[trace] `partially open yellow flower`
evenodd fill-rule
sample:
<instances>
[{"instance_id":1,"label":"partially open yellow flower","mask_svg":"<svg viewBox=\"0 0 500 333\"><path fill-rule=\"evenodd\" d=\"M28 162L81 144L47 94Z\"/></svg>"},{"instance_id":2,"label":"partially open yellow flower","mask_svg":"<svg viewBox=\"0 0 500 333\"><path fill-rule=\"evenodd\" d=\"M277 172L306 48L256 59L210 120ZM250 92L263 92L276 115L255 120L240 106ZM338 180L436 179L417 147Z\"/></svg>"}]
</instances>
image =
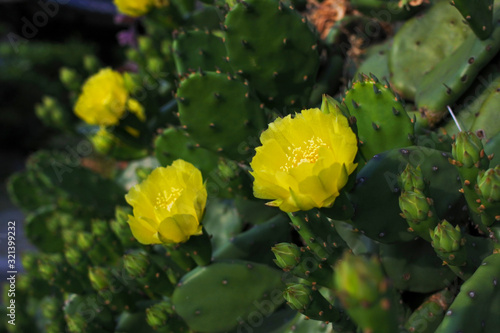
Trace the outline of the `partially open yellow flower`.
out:
<instances>
[{"instance_id":1,"label":"partially open yellow flower","mask_svg":"<svg viewBox=\"0 0 500 333\"><path fill-rule=\"evenodd\" d=\"M114 4L115 4L119 12L132 17L138 17L144 15L148 12L154 7L160 7L168 5L169 2L165 0L114 0Z\"/></svg>"},{"instance_id":2,"label":"partially open yellow flower","mask_svg":"<svg viewBox=\"0 0 500 333\"><path fill-rule=\"evenodd\" d=\"M127 110L136 114L139 119L143 120L145 119L143 107L135 100L129 97L129 93L126 88L123 76L119 73L109 68L105 68L89 78L82 87L82 91L75 105L75 114L89 124L108 126L116 125Z\"/></svg>"},{"instance_id":3,"label":"partially open yellow flower","mask_svg":"<svg viewBox=\"0 0 500 333\"><path fill-rule=\"evenodd\" d=\"M267 205L276 206L286 212L305 211L317 207L331 207L340 191L346 184L349 176L355 169L357 165L353 163L357 150L357 140L355 135L348 124L347 118L335 110L327 114L318 109L304 110L294 118L289 115L284 118L279 118L269 125L268 129L262 133L260 138L262 146L256 148L256 154L251 162L252 174L255 179L253 187L255 197L263 199L273 199Z\"/></svg>"},{"instance_id":4,"label":"partially open yellow flower","mask_svg":"<svg viewBox=\"0 0 500 333\"><path fill-rule=\"evenodd\" d=\"M133 235L142 244L177 243L185 242L193 235L202 235L202 227L200 223L206 205L207 193L200 171L190 163L180 159L173 162L171 166L157 168L141 183L134 186L125 197L127 202L133 207L133 216L129 215L129 223Z\"/></svg>"}]
</instances>

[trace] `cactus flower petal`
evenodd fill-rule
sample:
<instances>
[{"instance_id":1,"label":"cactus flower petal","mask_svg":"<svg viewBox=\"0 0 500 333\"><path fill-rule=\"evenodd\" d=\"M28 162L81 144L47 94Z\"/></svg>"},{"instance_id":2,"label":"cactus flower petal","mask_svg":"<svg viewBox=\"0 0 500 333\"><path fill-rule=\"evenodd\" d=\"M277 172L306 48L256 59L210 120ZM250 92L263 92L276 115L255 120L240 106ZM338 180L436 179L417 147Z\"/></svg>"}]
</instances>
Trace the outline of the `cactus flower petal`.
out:
<instances>
[{"instance_id":1,"label":"cactus flower petal","mask_svg":"<svg viewBox=\"0 0 500 333\"><path fill-rule=\"evenodd\" d=\"M159 226L159 238L165 243L180 243L185 242L189 239L191 235L202 235L202 227L197 221L195 216L186 214L177 214L162 221Z\"/></svg>"},{"instance_id":2,"label":"cactus flower petal","mask_svg":"<svg viewBox=\"0 0 500 333\"><path fill-rule=\"evenodd\" d=\"M162 243L159 239L157 230L151 224L146 221L148 220L143 218L141 219L137 219L133 216L129 214L129 225L134 236L140 243L145 244L153 244Z\"/></svg>"},{"instance_id":3,"label":"cactus flower petal","mask_svg":"<svg viewBox=\"0 0 500 333\"><path fill-rule=\"evenodd\" d=\"M289 116L278 119L269 125L268 129L262 133L261 138L262 145L256 149L256 154L251 162L252 174L255 179L254 184L254 195L259 198L273 200L267 205L276 206L286 212L292 212L300 210L309 210L315 207L331 207L342 188L346 185L349 176L355 169L357 165L353 162L357 152L357 140L355 135L348 124L347 118L338 111L327 114L318 109L309 109L297 114L295 118Z\"/></svg>"},{"instance_id":4,"label":"cactus flower petal","mask_svg":"<svg viewBox=\"0 0 500 333\"><path fill-rule=\"evenodd\" d=\"M137 114L140 119L144 119L142 107L136 100L129 100L129 93L126 88L123 76L119 73L109 68L104 68L87 80L82 87L82 91L75 105L74 111L76 115L87 123L93 125L111 126L117 124L127 110L128 107L133 113Z\"/></svg>"},{"instance_id":5,"label":"cactus flower petal","mask_svg":"<svg viewBox=\"0 0 500 333\"><path fill-rule=\"evenodd\" d=\"M137 17L142 16L146 14L154 7L162 7L168 5L169 1L163 0L114 0L114 3L117 8L119 12L132 17Z\"/></svg>"},{"instance_id":6,"label":"cactus flower petal","mask_svg":"<svg viewBox=\"0 0 500 333\"><path fill-rule=\"evenodd\" d=\"M133 208L133 216L129 216L129 223L132 233L137 240L144 244L169 243L179 243L186 242L192 235L201 235L201 227L200 222L203 215L207 198L207 193L200 171L191 164L182 160L175 160L171 166L157 168L141 183L133 187L125 197L127 201Z\"/></svg>"}]
</instances>

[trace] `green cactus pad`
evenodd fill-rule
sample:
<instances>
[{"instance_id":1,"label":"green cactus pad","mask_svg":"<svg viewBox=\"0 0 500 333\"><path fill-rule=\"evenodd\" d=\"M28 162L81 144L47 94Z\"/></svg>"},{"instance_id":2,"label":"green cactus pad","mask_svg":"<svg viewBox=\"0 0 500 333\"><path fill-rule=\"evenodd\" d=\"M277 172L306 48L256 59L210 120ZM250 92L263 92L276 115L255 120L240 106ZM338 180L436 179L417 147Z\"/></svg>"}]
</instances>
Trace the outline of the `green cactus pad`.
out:
<instances>
[{"instance_id":1,"label":"green cactus pad","mask_svg":"<svg viewBox=\"0 0 500 333\"><path fill-rule=\"evenodd\" d=\"M495 80L492 85L488 87L487 92L488 93L474 118L470 129L472 131L482 130L487 138L493 138L500 130L498 127L498 123L500 122L500 116L498 112L498 105L500 105L500 80Z\"/></svg>"},{"instance_id":2,"label":"green cactus pad","mask_svg":"<svg viewBox=\"0 0 500 333\"><path fill-rule=\"evenodd\" d=\"M337 232L335 223L328 218L327 215L316 209L313 209L306 212L302 212L288 213L293 226L298 233L303 238L304 242L316 257L333 265L339 258L343 250L348 246Z\"/></svg>"},{"instance_id":3,"label":"green cactus pad","mask_svg":"<svg viewBox=\"0 0 500 333\"><path fill-rule=\"evenodd\" d=\"M36 177L33 172L25 171L15 173L10 176L7 182L7 190L12 201L20 208L24 211L31 211L43 206L51 203L50 198L42 194L43 192L39 184L36 183Z\"/></svg>"},{"instance_id":4,"label":"green cactus pad","mask_svg":"<svg viewBox=\"0 0 500 333\"><path fill-rule=\"evenodd\" d=\"M288 323L283 327L278 330L272 332L275 333L313 333L332 333L334 332L329 324L323 321L311 320L303 314L297 313L297 315ZM270 331L257 332L260 333L267 333ZM346 333L350 333L352 332L346 331L342 331Z\"/></svg>"},{"instance_id":5,"label":"green cactus pad","mask_svg":"<svg viewBox=\"0 0 500 333\"><path fill-rule=\"evenodd\" d=\"M447 290L440 291L427 298L410 316L405 324L405 328L410 332L421 333L434 333L436 329L445 315L446 311L453 300L454 296L452 292L446 289Z\"/></svg>"},{"instance_id":6,"label":"green cactus pad","mask_svg":"<svg viewBox=\"0 0 500 333\"><path fill-rule=\"evenodd\" d=\"M191 163L201 171L204 179L207 181L206 187L209 195L226 198L230 198L234 197L236 193L244 193L244 189L249 192L250 179L249 175L232 162L219 157L216 153L202 147L191 138L185 131L175 128L168 128L155 140L155 153L158 160L163 167L171 164L177 159L182 159Z\"/></svg>"},{"instance_id":7,"label":"green cactus pad","mask_svg":"<svg viewBox=\"0 0 500 333\"><path fill-rule=\"evenodd\" d=\"M278 0L249 0L236 4L228 14L225 21L226 37L226 45L230 63L234 70L248 80L251 87L256 90L260 98L268 107L277 107L280 111L284 107L293 107L300 108L305 107L315 80L319 65L319 57L317 49L317 37L308 25L306 19L297 12Z\"/></svg>"},{"instance_id":8,"label":"green cactus pad","mask_svg":"<svg viewBox=\"0 0 500 333\"><path fill-rule=\"evenodd\" d=\"M451 54L442 59L436 66L425 75L417 89L415 99L416 104L421 111L425 112L431 123L435 123L444 117L448 112L445 105L450 105L456 101L471 85L481 69L487 65L500 49L500 23L496 23L491 36L484 40L480 40L474 35L469 35L457 49ZM496 18L500 17L500 11L497 7L495 14Z\"/></svg>"},{"instance_id":9,"label":"green cactus pad","mask_svg":"<svg viewBox=\"0 0 500 333\"><path fill-rule=\"evenodd\" d=\"M472 29L476 35L482 40L488 38L492 32L493 28L493 4L494 0L482 0L478 1L458 0L450 1L457 9L462 15L469 24Z\"/></svg>"},{"instance_id":10,"label":"green cactus pad","mask_svg":"<svg viewBox=\"0 0 500 333\"><path fill-rule=\"evenodd\" d=\"M30 242L35 245L41 250L48 253L62 252L64 246L63 235L62 236L63 231L70 229L77 231L82 230L88 221L78 219L67 213L59 211L55 205L49 205L41 207L27 215L25 225L26 231L26 235Z\"/></svg>"},{"instance_id":11,"label":"green cactus pad","mask_svg":"<svg viewBox=\"0 0 500 333\"><path fill-rule=\"evenodd\" d=\"M420 239L411 242L392 244L380 244L380 257L385 271L391 279L397 289L402 290L423 293L433 292L448 286L454 281L455 275L447 266L443 266L442 260L436 256L434 250L428 242Z\"/></svg>"},{"instance_id":12,"label":"green cactus pad","mask_svg":"<svg viewBox=\"0 0 500 333\"><path fill-rule=\"evenodd\" d=\"M227 60L226 50L222 39L207 31L193 30L194 31L180 32L176 35L173 44L173 54L177 72L180 75L189 73L200 70L205 71L214 71L219 70L225 73L233 72Z\"/></svg>"},{"instance_id":13,"label":"green cactus pad","mask_svg":"<svg viewBox=\"0 0 500 333\"><path fill-rule=\"evenodd\" d=\"M493 156L491 160L490 161L490 167L494 167L500 164L500 133L486 141L486 143L484 147L485 151L486 154L490 156L493 154Z\"/></svg>"},{"instance_id":14,"label":"green cactus pad","mask_svg":"<svg viewBox=\"0 0 500 333\"><path fill-rule=\"evenodd\" d=\"M251 146L259 144L257 138L265 125L263 110L259 107L259 103L251 97L249 87L242 81L229 75L212 72L193 74L181 82L177 95L179 106L180 119L186 130L192 137L201 146L235 160L240 161L248 159L252 154Z\"/></svg>"},{"instance_id":15,"label":"green cactus pad","mask_svg":"<svg viewBox=\"0 0 500 333\"><path fill-rule=\"evenodd\" d=\"M46 197L60 209L74 214L75 209L80 209L80 216L86 216L96 218L113 218L115 206L119 204L125 204L124 195L124 190L110 179L106 179L87 168L81 166L80 156L91 153L90 142L84 142L75 148L69 149L65 152L58 152L40 151L30 156L27 165L28 171L32 171L35 178L34 186L40 187Z\"/></svg>"},{"instance_id":16,"label":"green cactus pad","mask_svg":"<svg viewBox=\"0 0 500 333\"><path fill-rule=\"evenodd\" d=\"M368 160L378 153L395 148L400 148L412 145L412 138L414 131L414 127L412 121L407 114L404 107L388 85L381 84L376 77L369 78L366 76L362 76L362 80L353 83L351 88L345 93L345 97L343 102L348 109L351 116L355 117L361 151L365 160Z\"/></svg>"},{"instance_id":17,"label":"green cactus pad","mask_svg":"<svg viewBox=\"0 0 500 333\"><path fill-rule=\"evenodd\" d=\"M282 293L284 286L281 280L282 273L265 265L244 261L232 261L228 262L217 262L204 267L198 267L184 276L173 293L172 300L176 313L184 319L191 329L200 332L223 332L234 328L250 320L257 314L263 317L270 315L283 301Z\"/></svg>"},{"instance_id":18,"label":"green cactus pad","mask_svg":"<svg viewBox=\"0 0 500 333\"><path fill-rule=\"evenodd\" d=\"M215 198L207 202L206 211L203 220L203 224L211 238L212 245L215 254L220 247L224 247L232 238L242 232L244 225L239 216L239 212L229 200L219 200Z\"/></svg>"},{"instance_id":19,"label":"green cactus pad","mask_svg":"<svg viewBox=\"0 0 500 333\"><path fill-rule=\"evenodd\" d=\"M233 238L216 252L213 255L215 260L230 259L238 259L251 261L273 265L273 260L274 256L271 251L271 247L278 243L291 241L291 236L289 222L285 215L278 215L265 223L257 225Z\"/></svg>"},{"instance_id":20,"label":"green cactus pad","mask_svg":"<svg viewBox=\"0 0 500 333\"><path fill-rule=\"evenodd\" d=\"M460 125L462 130L472 130L472 124L476 121L476 117L482 118L480 110L481 110L483 104L498 87L500 87L500 66L494 63L490 63L480 72L469 89L461 97L452 108ZM443 127L450 136L457 134L459 131L454 121L450 118L448 118L448 122ZM493 137L487 133L486 133L487 138ZM482 119L478 122L484 122Z\"/></svg>"},{"instance_id":21,"label":"green cactus pad","mask_svg":"<svg viewBox=\"0 0 500 333\"><path fill-rule=\"evenodd\" d=\"M361 64L358 68L356 73L354 76L355 78L364 73L371 73L375 75L378 79L386 81L390 79L390 73L388 65L388 55L392 46L392 39L389 39L383 43L378 44L374 45L367 49L364 55L365 58Z\"/></svg>"},{"instance_id":22,"label":"green cactus pad","mask_svg":"<svg viewBox=\"0 0 500 333\"><path fill-rule=\"evenodd\" d=\"M164 132L155 139L155 154L161 166L167 166L173 163L177 159L182 159L191 163L200 170L205 177L206 177L217 168L219 157L214 153L206 149L202 148L184 131L180 129L170 128L163 131Z\"/></svg>"},{"instance_id":23,"label":"green cactus pad","mask_svg":"<svg viewBox=\"0 0 500 333\"><path fill-rule=\"evenodd\" d=\"M436 66L441 60L454 52L468 36L473 34L470 28L462 22L462 15L446 1L438 1L421 17L415 17L407 21L394 37L394 42L389 54L389 66L391 73L391 83L396 91L400 93L403 98L413 100L424 76Z\"/></svg>"},{"instance_id":24,"label":"green cactus pad","mask_svg":"<svg viewBox=\"0 0 500 333\"><path fill-rule=\"evenodd\" d=\"M415 235L407 231L408 223L400 216L399 199L400 191L398 181L398 175L403 172L408 162L414 166L420 165L424 180L429 185L428 196L434 200L434 206L439 217L453 221L455 217L446 215L455 210L451 208L461 199L460 185L456 168L448 162L450 154L426 147L408 147L401 149L394 149L374 156L357 175L357 183L349 196L355 208L355 213L352 219L352 225L370 238L385 243L389 243L412 240Z\"/></svg>"},{"instance_id":25,"label":"green cactus pad","mask_svg":"<svg viewBox=\"0 0 500 333\"><path fill-rule=\"evenodd\" d=\"M500 276L500 254L496 253L491 255L484 259L482 263L473 275L461 286L460 291L448 310L442 322L434 333L450 333L461 332L465 333L490 332L497 332L500 325L500 318L497 314L500 309L500 288L499 284Z\"/></svg>"}]
</instances>

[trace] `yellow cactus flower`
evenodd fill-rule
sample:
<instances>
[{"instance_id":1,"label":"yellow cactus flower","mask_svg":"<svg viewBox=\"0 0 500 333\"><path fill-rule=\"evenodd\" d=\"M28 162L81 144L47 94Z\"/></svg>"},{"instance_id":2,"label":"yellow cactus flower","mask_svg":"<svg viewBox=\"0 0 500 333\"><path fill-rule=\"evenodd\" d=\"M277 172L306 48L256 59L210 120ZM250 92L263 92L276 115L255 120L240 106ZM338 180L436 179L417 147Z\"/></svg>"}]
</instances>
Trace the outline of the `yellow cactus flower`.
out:
<instances>
[{"instance_id":1,"label":"yellow cactus flower","mask_svg":"<svg viewBox=\"0 0 500 333\"><path fill-rule=\"evenodd\" d=\"M167 6L169 2L165 0L114 0L114 3L117 8L119 12L132 17L138 17L144 15L150 11L154 7L160 7Z\"/></svg>"},{"instance_id":2,"label":"yellow cactus flower","mask_svg":"<svg viewBox=\"0 0 500 333\"><path fill-rule=\"evenodd\" d=\"M75 105L74 111L76 115L89 124L94 125L111 126L117 124L124 113L128 110L136 114L138 118L144 121L145 117L143 108L136 100L129 98L129 93L125 86L124 80L121 74L109 68L105 68L89 78L82 87L82 91Z\"/></svg>"},{"instance_id":3,"label":"yellow cactus flower","mask_svg":"<svg viewBox=\"0 0 500 333\"><path fill-rule=\"evenodd\" d=\"M200 223L206 205L207 193L200 171L190 163L179 159L169 166L156 168L143 182L134 186L125 197L127 202L133 207L133 215L129 215L129 224L133 235L141 244L157 244L161 243L168 244L186 242L192 235L202 235L202 227Z\"/></svg>"},{"instance_id":4,"label":"yellow cactus flower","mask_svg":"<svg viewBox=\"0 0 500 333\"><path fill-rule=\"evenodd\" d=\"M293 118L289 115L284 118L279 118L269 125L268 129L262 133L260 138L262 146L256 148L256 154L251 162L252 174L254 178L253 188L255 197L263 199L273 199L266 205L275 206L286 212L305 211L314 208L331 207L340 191L346 184L349 176L355 169L357 165L353 163L357 150L357 141L356 136L349 126L347 118L338 111L334 110L327 114L318 109L304 110Z\"/></svg>"}]
</instances>

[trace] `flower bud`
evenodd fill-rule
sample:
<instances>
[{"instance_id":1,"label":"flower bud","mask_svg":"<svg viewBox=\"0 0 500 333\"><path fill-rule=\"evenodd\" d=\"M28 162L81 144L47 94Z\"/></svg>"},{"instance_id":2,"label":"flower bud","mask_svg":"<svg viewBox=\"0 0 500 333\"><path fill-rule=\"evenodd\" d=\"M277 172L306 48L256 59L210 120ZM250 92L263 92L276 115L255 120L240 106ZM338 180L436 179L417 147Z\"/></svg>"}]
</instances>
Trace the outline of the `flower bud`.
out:
<instances>
[{"instance_id":1,"label":"flower bud","mask_svg":"<svg viewBox=\"0 0 500 333\"><path fill-rule=\"evenodd\" d=\"M132 278L136 278L145 276L147 270L150 264L150 261L147 254L144 250L136 250L123 256L124 267L127 272Z\"/></svg>"},{"instance_id":2,"label":"flower bud","mask_svg":"<svg viewBox=\"0 0 500 333\"><path fill-rule=\"evenodd\" d=\"M37 104L35 107L35 112L38 118L47 126L48 126L64 130L69 124L69 115L61 104L58 100L52 97L48 96L44 96L41 103Z\"/></svg>"},{"instance_id":3,"label":"flower bud","mask_svg":"<svg viewBox=\"0 0 500 333\"><path fill-rule=\"evenodd\" d=\"M124 248L128 249L132 248L137 247L138 243L133 236L128 223L128 215L132 213L132 210L128 207L117 206L115 213L115 219L110 222L110 226L113 232L117 237L120 241Z\"/></svg>"},{"instance_id":4,"label":"flower bud","mask_svg":"<svg viewBox=\"0 0 500 333\"><path fill-rule=\"evenodd\" d=\"M478 176L477 182L478 188L481 198L487 201L492 202L496 202L500 201L500 165L498 165L494 168L491 168L485 171L480 173Z\"/></svg>"},{"instance_id":5,"label":"flower bud","mask_svg":"<svg viewBox=\"0 0 500 333\"><path fill-rule=\"evenodd\" d=\"M50 281L56 276L60 274L59 268L62 264L64 260L60 254L47 254L41 256L38 261L38 269L41 277L46 280Z\"/></svg>"},{"instance_id":6,"label":"flower bud","mask_svg":"<svg viewBox=\"0 0 500 333\"><path fill-rule=\"evenodd\" d=\"M276 258L274 261L276 265L284 270L290 270L297 266L300 259L301 253L299 248L295 244L287 243L278 243L271 249L274 254Z\"/></svg>"},{"instance_id":7,"label":"flower bud","mask_svg":"<svg viewBox=\"0 0 500 333\"><path fill-rule=\"evenodd\" d=\"M397 294L384 274L379 260L375 257L368 258L360 256L356 256L349 252L346 252L341 260L337 264L334 269L335 273L334 284L335 282L335 291L347 312L353 320L363 332L398 332L398 318L394 314L398 312L398 306L399 302Z\"/></svg>"},{"instance_id":8,"label":"flower bud","mask_svg":"<svg viewBox=\"0 0 500 333\"><path fill-rule=\"evenodd\" d=\"M402 211L402 216L406 219L409 226L409 230L415 233L422 238L430 242L429 230L434 228L439 222L433 206L433 202L432 199L426 197L422 191L414 187L413 191L403 191L400 196L399 201L400 208Z\"/></svg>"},{"instance_id":9,"label":"flower bud","mask_svg":"<svg viewBox=\"0 0 500 333\"><path fill-rule=\"evenodd\" d=\"M432 215L431 209L430 202L422 192L421 190L415 189L412 191L406 191L402 193L399 199L399 204L402 211L406 219L416 223L428 219L430 213Z\"/></svg>"},{"instance_id":10,"label":"flower bud","mask_svg":"<svg viewBox=\"0 0 500 333\"><path fill-rule=\"evenodd\" d=\"M113 331L116 325L113 314L110 309L106 306L101 298L94 294L85 295L69 294L64 302L63 312L70 333L90 332L100 332ZM88 316L89 313L94 315L91 317Z\"/></svg>"},{"instance_id":11,"label":"flower bud","mask_svg":"<svg viewBox=\"0 0 500 333\"><path fill-rule=\"evenodd\" d=\"M161 327L165 326L170 316L174 313L170 299L164 299L163 301L152 306L146 309L146 320L149 325L154 328Z\"/></svg>"},{"instance_id":12,"label":"flower bud","mask_svg":"<svg viewBox=\"0 0 500 333\"><path fill-rule=\"evenodd\" d=\"M405 191L412 191L416 189L423 191L425 190L425 185L422 174L420 166L414 167L409 163L408 163L404 171L400 174L401 188Z\"/></svg>"},{"instance_id":13,"label":"flower bud","mask_svg":"<svg viewBox=\"0 0 500 333\"><path fill-rule=\"evenodd\" d=\"M477 136L477 135L471 132L458 132L455 142L452 146L452 155L455 160L460 163L460 165L466 168L471 168L475 166L480 169L484 169L488 167L489 162L484 152L484 148L482 142Z\"/></svg>"},{"instance_id":14,"label":"flower bud","mask_svg":"<svg viewBox=\"0 0 500 333\"><path fill-rule=\"evenodd\" d=\"M64 253L67 262L73 267L78 267L87 260L87 258L83 251L75 247L69 246L65 248Z\"/></svg>"},{"instance_id":15,"label":"flower bud","mask_svg":"<svg viewBox=\"0 0 500 333\"><path fill-rule=\"evenodd\" d=\"M386 286L387 282L380 263L375 257L369 259L364 257L354 255L347 252L334 268L335 274L334 279L335 287L339 292L340 296L344 301L347 306L365 304L369 305L377 301L385 292L387 288Z\"/></svg>"},{"instance_id":16,"label":"flower bud","mask_svg":"<svg viewBox=\"0 0 500 333\"><path fill-rule=\"evenodd\" d=\"M302 310L306 309L311 302L311 288L302 284L287 284L287 288L284 292L284 297L287 302L292 309L297 310Z\"/></svg>"},{"instance_id":17,"label":"flower bud","mask_svg":"<svg viewBox=\"0 0 500 333\"><path fill-rule=\"evenodd\" d=\"M462 234L460 229L458 225L454 227L448 222L445 219L442 223L437 226L431 233L431 237L433 241L433 245L437 248L444 252L453 252L459 250L462 245Z\"/></svg>"},{"instance_id":18,"label":"flower bud","mask_svg":"<svg viewBox=\"0 0 500 333\"><path fill-rule=\"evenodd\" d=\"M110 288L111 287L113 278L111 273L110 270L104 267L89 267L89 278L93 288L97 291L105 290Z\"/></svg>"},{"instance_id":19,"label":"flower bud","mask_svg":"<svg viewBox=\"0 0 500 333\"><path fill-rule=\"evenodd\" d=\"M93 73L97 72L101 66L99 59L94 55L92 54L88 54L83 57L83 65L86 71Z\"/></svg>"},{"instance_id":20,"label":"flower bud","mask_svg":"<svg viewBox=\"0 0 500 333\"><path fill-rule=\"evenodd\" d=\"M139 50L145 54L154 51L154 47L153 40L152 41L151 37L145 36L141 36L138 38L138 42Z\"/></svg>"},{"instance_id":21,"label":"flower bud","mask_svg":"<svg viewBox=\"0 0 500 333\"><path fill-rule=\"evenodd\" d=\"M436 226L434 230L431 230L430 235L432 240L432 244L439 257L447 263L454 266L459 266L464 264L466 259L466 253L464 245L465 241L459 226L454 227L448 222L445 220Z\"/></svg>"},{"instance_id":22,"label":"flower bud","mask_svg":"<svg viewBox=\"0 0 500 333\"><path fill-rule=\"evenodd\" d=\"M81 79L77 72L75 70L65 67L61 67L59 72L59 76L60 80L68 90L77 91L79 88L81 83Z\"/></svg>"},{"instance_id":23,"label":"flower bud","mask_svg":"<svg viewBox=\"0 0 500 333\"><path fill-rule=\"evenodd\" d=\"M78 235L77 244L77 245L81 250L85 251L89 250L92 246L94 242L94 239L91 233L87 232L83 232Z\"/></svg>"}]
</instances>

